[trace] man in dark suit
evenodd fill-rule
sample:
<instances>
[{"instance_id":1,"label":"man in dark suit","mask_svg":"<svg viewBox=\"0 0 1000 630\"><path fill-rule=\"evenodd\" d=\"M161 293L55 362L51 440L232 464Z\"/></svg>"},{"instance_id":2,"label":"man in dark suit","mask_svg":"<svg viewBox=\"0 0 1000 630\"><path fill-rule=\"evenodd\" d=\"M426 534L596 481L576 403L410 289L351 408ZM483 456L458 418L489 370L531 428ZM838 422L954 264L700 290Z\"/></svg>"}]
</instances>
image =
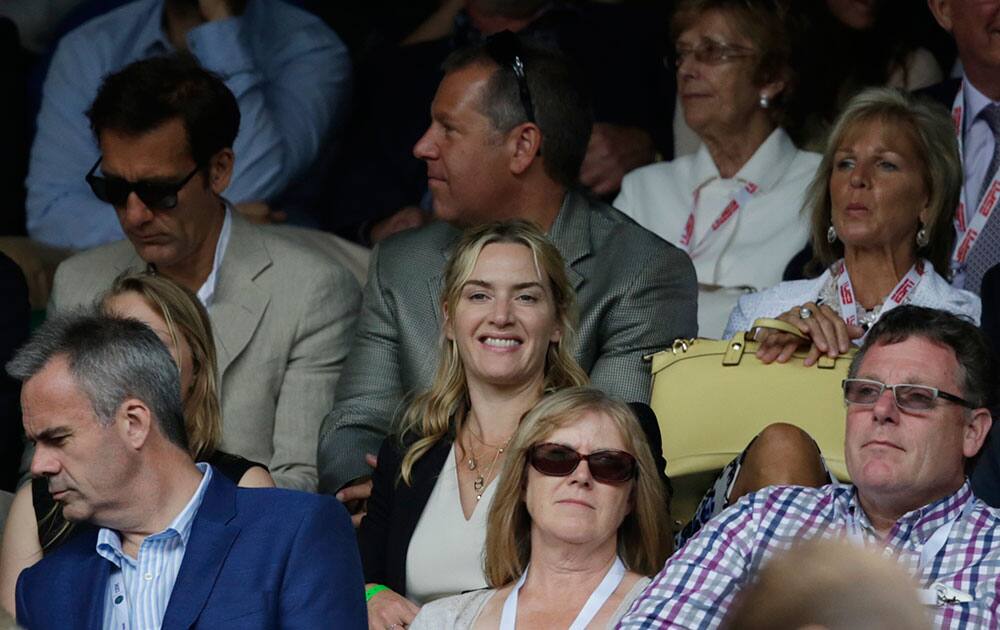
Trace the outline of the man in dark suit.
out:
<instances>
[{"instance_id":1,"label":"man in dark suit","mask_svg":"<svg viewBox=\"0 0 1000 630\"><path fill-rule=\"evenodd\" d=\"M952 283L980 294L983 298L982 326L996 348L998 343L1000 303L1000 272L985 273L1000 263L1000 196L991 193L1000 187L1000 84L1000 42L993 32L1000 20L1000 3L974 0L928 0L929 7L940 25L954 37L963 70L961 79L949 79L923 92L945 105L956 119L965 176L960 210L964 225L959 224L953 263L956 274ZM1000 506L1000 431L994 426L973 470L972 481L974 489L990 506Z\"/></svg>"},{"instance_id":2,"label":"man in dark suit","mask_svg":"<svg viewBox=\"0 0 1000 630\"><path fill-rule=\"evenodd\" d=\"M377 452L405 395L430 386L441 340L440 297L443 271L451 246L463 227L499 220L529 219L546 231L562 255L576 293L579 318L576 358L598 387L626 401L648 401L651 375L642 355L667 347L678 337L695 337L697 288L693 265L683 252L644 229L607 204L591 199L575 189L592 124L588 98L577 72L562 55L505 32L450 57L431 108L432 123L413 151L425 162L437 222L399 234L381 243L374 251L357 331L337 392L333 409L322 424L318 457L321 491L334 492L369 471L364 454ZM366 491L360 486L338 494L342 499L362 498Z\"/></svg>"},{"instance_id":3,"label":"man in dark suit","mask_svg":"<svg viewBox=\"0 0 1000 630\"><path fill-rule=\"evenodd\" d=\"M1000 20L1000 3L977 0L928 0L929 7L939 24L954 37L963 70L962 79L950 79L923 92L939 101L948 108L956 122L965 177L956 224L957 236L952 260L953 284L979 294L983 276L988 269L1000 262L1000 198L1000 148L1000 39L996 38L994 31Z\"/></svg>"},{"instance_id":4,"label":"man in dark suit","mask_svg":"<svg viewBox=\"0 0 1000 630\"><path fill-rule=\"evenodd\" d=\"M91 523L54 552L21 573L16 588L17 621L28 628L162 627L167 628L272 628L367 627L360 561L353 532L344 509L331 498L285 490L239 489L206 464L195 464L188 454L177 366L153 330L134 320L77 314L51 318L8 365L9 374L22 381L23 424L27 435L36 445L30 472L47 478L50 491L68 520Z\"/></svg>"}]
</instances>

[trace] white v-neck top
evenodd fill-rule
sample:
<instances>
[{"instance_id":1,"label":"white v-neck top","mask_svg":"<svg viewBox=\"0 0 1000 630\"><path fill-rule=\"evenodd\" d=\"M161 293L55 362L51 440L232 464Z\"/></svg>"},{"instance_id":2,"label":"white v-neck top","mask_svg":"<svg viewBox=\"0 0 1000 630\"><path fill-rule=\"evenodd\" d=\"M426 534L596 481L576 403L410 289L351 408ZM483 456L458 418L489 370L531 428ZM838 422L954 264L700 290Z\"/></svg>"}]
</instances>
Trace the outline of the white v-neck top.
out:
<instances>
[{"instance_id":1,"label":"white v-neck top","mask_svg":"<svg viewBox=\"0 0 1000 630\"><path fill-rule=\"evenodd\" d=\"M494 496L497 478L490 482L470 519L466 521L461 505L455 457L454 443L436 482L409 544L406 563L406 596L421 605L439 598L487 587L482 565L488 512ZM488 467L492 459L491 455L479 464Z\"/></svg>"}]
</instances>

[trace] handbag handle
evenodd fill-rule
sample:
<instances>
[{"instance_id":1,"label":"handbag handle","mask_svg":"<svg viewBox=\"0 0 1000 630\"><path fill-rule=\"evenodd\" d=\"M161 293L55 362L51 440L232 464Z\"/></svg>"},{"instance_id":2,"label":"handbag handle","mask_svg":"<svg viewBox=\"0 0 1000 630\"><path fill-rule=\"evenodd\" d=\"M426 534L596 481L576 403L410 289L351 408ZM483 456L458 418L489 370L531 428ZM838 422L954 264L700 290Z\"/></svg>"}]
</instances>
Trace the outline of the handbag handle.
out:
<instances>
[{"instance_id":1,"label":"handbag handle","mask_svg":"<svg viewBox=\"0 0 1000 630\"><path fill-rule=\"evenodd\" d=\"M782 332L786 332L804 340L811 340L808 336L803 333L797 327L782 320L771 318L758 318L754 322L748 334L755 340L757 330L763 328L776 330ZM825 369L833 368L836 364L836 360L824 354L818 356L817 367Z\"/></svg>"},{"instance_id":2,"label":"handbag handle","mask_svg":"<svg viewBox=\"0 0 1000 630\"><path fill-rule=\"evenodd\" d=\"M773 318L758 318L753 323L749 332L751 338L755 338L757 330L763 328L771 329L791 334L804 340L809 340L809 337L793 325L782 320Z\"/></svg>"}]
</instances>

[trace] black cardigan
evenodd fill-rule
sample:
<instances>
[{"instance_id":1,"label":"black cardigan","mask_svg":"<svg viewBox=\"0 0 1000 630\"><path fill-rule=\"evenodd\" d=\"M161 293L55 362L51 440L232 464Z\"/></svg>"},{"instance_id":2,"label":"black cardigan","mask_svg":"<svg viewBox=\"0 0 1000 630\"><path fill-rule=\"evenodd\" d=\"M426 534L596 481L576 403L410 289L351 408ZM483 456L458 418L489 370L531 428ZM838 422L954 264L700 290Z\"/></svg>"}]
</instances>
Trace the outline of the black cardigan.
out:
<instances>
[{"instance_id":1,"label":"black cardigan","mask_svg":"<svg viewBox=\"0 0 1000 630\"><path fill-rule=\"evenodd\" d=\"M414 464L412 471L412 485L407 485L399 476L404 450L396 436L390 436L383 441L378 454L378 465L372 475L373 485L372 495L368 502L368 510L359 530L359 544L366 583L382 583L405 597L406 575L406 559L410 541L432 491L448 457L453 440L449 438L438 442Z\"/></svg>"}]
</instances>

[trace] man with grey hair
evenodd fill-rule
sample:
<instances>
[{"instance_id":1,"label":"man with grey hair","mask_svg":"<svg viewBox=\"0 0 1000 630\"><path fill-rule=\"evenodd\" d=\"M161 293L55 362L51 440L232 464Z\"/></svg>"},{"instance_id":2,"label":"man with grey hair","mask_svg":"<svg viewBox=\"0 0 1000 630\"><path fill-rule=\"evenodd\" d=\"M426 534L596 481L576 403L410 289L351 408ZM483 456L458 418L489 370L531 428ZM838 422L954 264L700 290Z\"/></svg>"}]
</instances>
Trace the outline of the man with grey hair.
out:
<instances>
[{"instance_id":1,"label":"man with grey hair","mask_svg":"<svg viewBox=\"0 0 1000 630\"><path fill-rule=\"evenodd\" d=\"M366 628L360 561L347 512L333 499L288 490L239 488L205 463L195 464L188 453L178 369L166 348L154 332L139 321L73 312L47 321L7 366L9 374L23 382L22 401L24 433L36 445L30 472L48 479L48 489L68 520L89 523L42 560L19 575L16 594L17 620L29 628L157 627L218 628L320 627L335 618L341 627Z\"/></svg>"}]
</instances>

